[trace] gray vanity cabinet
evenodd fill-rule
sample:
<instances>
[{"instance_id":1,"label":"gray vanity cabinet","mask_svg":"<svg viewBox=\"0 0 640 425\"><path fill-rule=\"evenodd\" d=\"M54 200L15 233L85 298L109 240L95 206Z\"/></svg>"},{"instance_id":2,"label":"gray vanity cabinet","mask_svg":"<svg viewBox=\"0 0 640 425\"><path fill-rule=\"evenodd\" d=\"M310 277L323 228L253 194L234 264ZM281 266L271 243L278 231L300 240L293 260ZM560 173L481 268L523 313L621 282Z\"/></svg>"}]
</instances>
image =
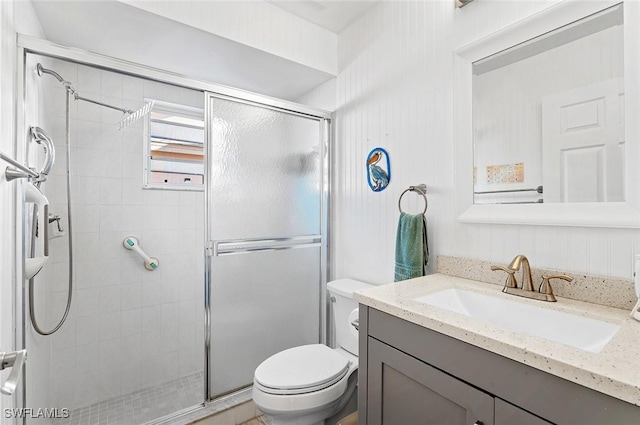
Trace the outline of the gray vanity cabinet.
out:
<instances>
[{"instance_id":1,"label":"gray vanity cabinet","mask_svg":"<svg viewBox=\"0 0 640 425\"><path fill-rule=\"evenodd\" d=\"M360 305L358 411L359 425L550 425L640 425L640 407L636 406L445 335L398 318L369 307Z\"/></svg>"},{"instance_id":2,"label":"gray vanity cabinet","mask_svg":"<svg viewBox=\"0 0 640 425\"><path fill-rule=\"evenodd\" d=\"M494 397L432 367L396 349L371 338L369 344L369 384L368 425L429 424L456 425L470 425L479 422L486 425L493 424L494 408Z\"/></svg>"},{"instance_id":3,"label":"gray vanity cabinet","mask_svg":"<svg viewBox=\"0 0 640 425\"><path fill-rule=\"evenodd\" d=\"M549 425L550 423L524 410L510 404L496 397L495 402L495 425Z\"/></svg>"}]
</instances>

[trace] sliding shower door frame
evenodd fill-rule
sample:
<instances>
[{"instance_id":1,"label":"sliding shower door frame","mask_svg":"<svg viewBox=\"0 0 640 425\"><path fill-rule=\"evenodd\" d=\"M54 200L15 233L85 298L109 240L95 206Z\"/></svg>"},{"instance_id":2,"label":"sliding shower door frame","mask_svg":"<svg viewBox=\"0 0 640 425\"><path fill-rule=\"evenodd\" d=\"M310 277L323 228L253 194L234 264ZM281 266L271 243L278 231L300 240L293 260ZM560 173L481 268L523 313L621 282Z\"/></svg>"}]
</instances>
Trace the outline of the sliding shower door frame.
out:
<instances>
[{"instance_id":1,"label":"sliding shower door frame","mask_svg":"<svg viewBox=\"0 0 640 425\"><path fill-rule=\"evenodd\" d=\"M205 81L147 66L54 43L18 33L17 42L17 76L16 131L15 150L18 154L18 159L23 159L28 137L25 120L26 103L25 88L26 58L28 54L36 54L148 80L203 92L205 101L205 121L209 116L209 95L318 120L321 124L321 164L322 170L321 223L320 319L319 340L325 344L327 340L327 321L328 301L326 295L326 284L329 264L328 253L328 235L330 177L330 150L332 135L331 125L333 117L331 112L247 91ZM205 264L204 275L204 352L205 366L204 399L202 403L151 422L160 424L184 416L194 414L198 411L214 411L217 404L227 398L212 399L210 368L210 301L211 283L210 262L212 249L208 216L210 207L210 179L208 167L209 131L208 127L205 136L205 237L203 241ZM22 266L26 244L23 231L21 237L16 230L14 234L15 247L23 254L16 261L14 285L15 305L14 315L15 331L15 347L26 348L26 328L29 324L26 317L25 292ZM21 190L16 190L16 219L20 229L24 226L22 222L24 197ZM17 407L27 407L26 392L26 379L22 379L22 393L16 397ZM250 387L239 391L240 395L248 395Z\"/></svg>"},{"instance_id":2,"label":"sliding shower door frame","mask_svg":"<svg viewBox=\"0 0 640 425\"><path fill-rule=\"evenodd\" d=\"M243 246L242 252L252 252L251 244L267 241L269 247L256 249L261 250L281 250L315 246L320 246L319 307L319 318L318 341L323 344L327 344L328 325L327 321L328 315L327 283L328 271L328 237L330 156L331 136L331 119L328 114L309 113L307 108L293 103L277 104L258 102L254 99L240 98L221 93L211 92L205 92L205 119L208 123L212 115L211 109L211 98L226 100L272 110L300 117L319 121L319 137L321 179L319 214L320 222L320 234L285 238L261 239L246 239L229 241L215 240L210 223L210 219L214 201L210 190L213 186L212 177L210 172L212 161L209 151L212 141L212 130L210 126L206 126L205 137L205 179L206 183L205 204L205 216L208 220L205 224L205 232L207 236L206 246L205 269L207 294L205 296L206 327L211 330L211 298L212 276L211 269L213 256L220 255L219 244L234 244ZM205 336L207 348L205 362L205 374L209 377L207 393L208 397L212 397L215 393L214 384L211 378L210 350L211 344L211 332Z\"/></svg>"}]
</instances>

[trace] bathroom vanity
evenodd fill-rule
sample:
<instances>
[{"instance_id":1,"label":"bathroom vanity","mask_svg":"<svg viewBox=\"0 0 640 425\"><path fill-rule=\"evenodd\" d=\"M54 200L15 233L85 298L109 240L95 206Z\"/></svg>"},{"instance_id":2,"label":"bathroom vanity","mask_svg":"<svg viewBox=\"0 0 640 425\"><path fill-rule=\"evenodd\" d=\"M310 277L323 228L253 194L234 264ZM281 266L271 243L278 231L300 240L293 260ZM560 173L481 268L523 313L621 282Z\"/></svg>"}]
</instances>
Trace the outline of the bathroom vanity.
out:
<instances>
[{"instance_id":1,"label":"bathroom vanity","mask_svg":"<svg viewBox=\"0 0 640 425\"><path fill-rule=\"evenodd\" d=\"M640 339L640 323L628 317L628 311L566 299L553 303L522 299L502 293L499 286L438 274L382 286L356 293L356 299L360 302L359 411L359 425L390 424L540 425L552 423L563 424L640 424L640 358L637 346ZM621 326L600 352L590 352L464 315L426 304L417 300L426 295L455 288L535 306L543 304L545 308ZM528 321L529 317L513 317L512 321Z\"/></svg>"}]
</instances>

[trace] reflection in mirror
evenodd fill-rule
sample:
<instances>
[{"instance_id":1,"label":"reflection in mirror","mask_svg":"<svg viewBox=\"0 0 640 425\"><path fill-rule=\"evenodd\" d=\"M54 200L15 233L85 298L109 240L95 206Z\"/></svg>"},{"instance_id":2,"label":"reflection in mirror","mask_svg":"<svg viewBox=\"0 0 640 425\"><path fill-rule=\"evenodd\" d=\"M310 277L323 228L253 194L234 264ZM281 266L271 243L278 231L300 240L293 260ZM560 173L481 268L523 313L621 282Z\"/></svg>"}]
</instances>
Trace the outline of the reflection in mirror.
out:
<instances>
[{"instance_id":1,"label":"reflection in mirror","mask_svg":"<svg viewBox=\"0 0 640 425\"><path fill-rule=\"evenodd\" d=\"M474 203L620 202L625 200L624 173L624 101L623 8L620 4L473 63Z\"/></svg>"}]
</instances>

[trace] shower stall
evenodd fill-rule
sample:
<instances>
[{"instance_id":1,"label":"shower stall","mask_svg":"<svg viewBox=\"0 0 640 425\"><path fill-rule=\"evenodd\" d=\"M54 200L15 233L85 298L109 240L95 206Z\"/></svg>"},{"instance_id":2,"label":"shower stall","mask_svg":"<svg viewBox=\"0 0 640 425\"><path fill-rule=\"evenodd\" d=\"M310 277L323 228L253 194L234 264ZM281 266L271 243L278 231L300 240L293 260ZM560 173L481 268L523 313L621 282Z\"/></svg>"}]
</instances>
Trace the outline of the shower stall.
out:
<instances>
[{"instance_id":1,"label":"shower stall","mask_svg":"<svg viewBox=\"0 0 640 425\"><path fill-rule=\"evenodd\" d=\"M56 159L40 189L48 200L48 219L33 213L35 208L26 202L21 211L23 240L16 241L27 261L43 238L48 238L49 259L30 282L26 279L18 288L18 340L29 352L19 399L21 407L55 409L51 424L128 424L157 423L211 406L228 396L248 396L255 366L274 353L296 345L325 342L326 304L329 114L310 108L28 38L19 38L22 78L18 148L32 164L41 164L43 149L29 134L29 127L44 129L54 144ZM157 262L142 261L138 246ZM54 329L66 317L54 333L37 332L34 323L44 330ZM61 79L37 70L39 66L56 73ZM25 418L25 423L42 423L42 419ZM68 96L70 83L76 95Z\"/></svg>"}]
</instances>

